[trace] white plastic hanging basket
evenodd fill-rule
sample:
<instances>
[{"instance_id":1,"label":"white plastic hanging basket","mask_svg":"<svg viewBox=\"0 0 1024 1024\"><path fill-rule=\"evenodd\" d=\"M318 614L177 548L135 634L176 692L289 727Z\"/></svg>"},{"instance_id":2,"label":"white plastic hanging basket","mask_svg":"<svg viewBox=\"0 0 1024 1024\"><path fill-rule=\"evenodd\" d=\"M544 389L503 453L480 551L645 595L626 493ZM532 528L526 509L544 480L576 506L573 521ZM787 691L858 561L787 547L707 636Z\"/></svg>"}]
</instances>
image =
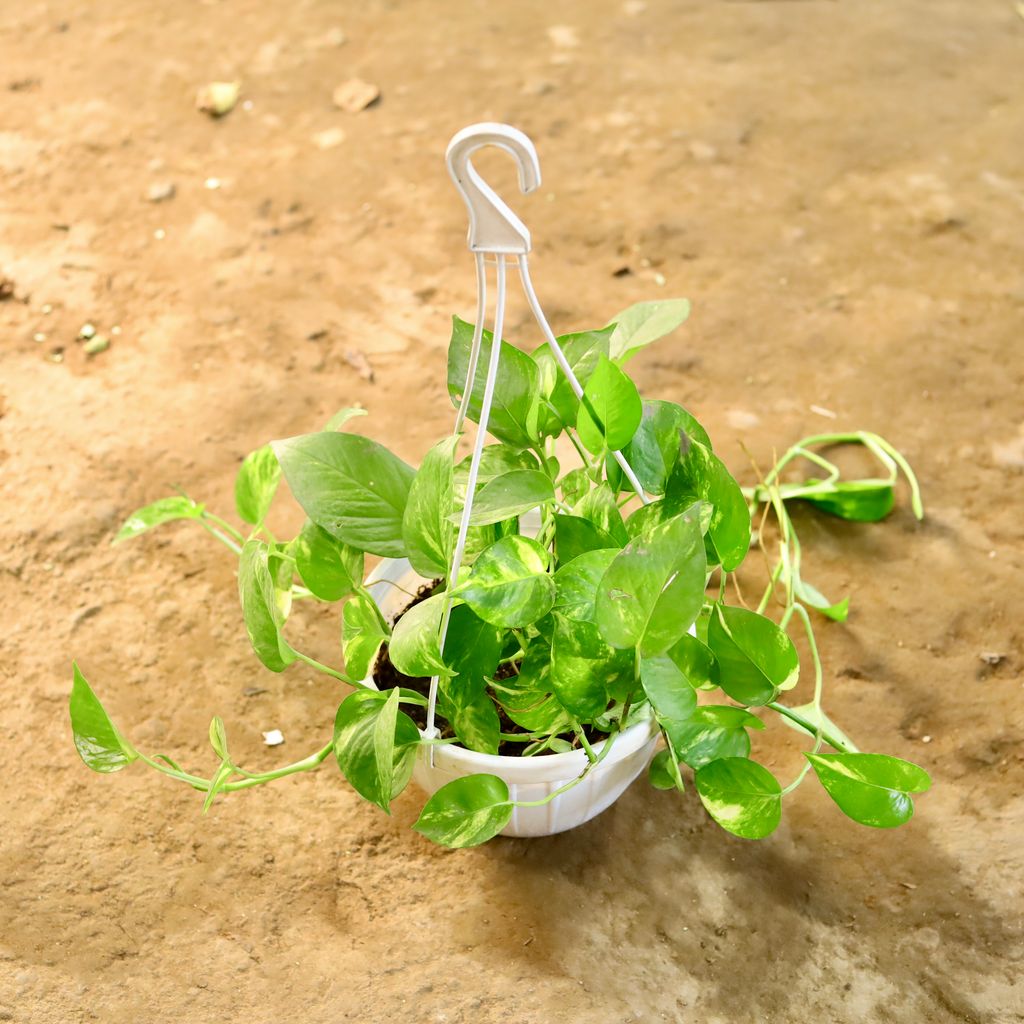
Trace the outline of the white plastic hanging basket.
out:
<instances>
[{"instance_id":1,"label":"white plastic hanging basket","mask_svg":"<svg viewBox=\"0 0 1024 1024\"><path fill-rule=\"evenodd\" d=\"M651 718L639 721L616 737L611 752L579 784L540 807L516 807L502 835L520 837L552 835L579 826L608 808L645 769L654 753L659 731ZM494 774L507 783L512 801L535 801L543 798L580 775L589 763L584 750L524 757L499 756L479 753L454 744L424 745L420 747L412 779L429 795L454 779L478 773ZM417 574L406 559L384 559L373 576L376 581L390 580L413 594L427 581ZM387 619L392 621L410 601L404 592L383 582L375 582L368 588ZM367 686L377 687L371 676L364 681ZM595 744L594 750L599 752L603 744Z\"/></svg>"},{"instance_id":2,"label":"white plastic hanging basket","mask_svg":"<svg viewBox=\"0 0 1024 1024\"><path fill-rule=\"evenodd\" d=\"M487 308L487 259L494 260L497 281L492 337L502 339L508 265L517 266L526 299L557 363L578 399L584 391L551 329L535 291L529 269L530 231L472 167L471 155L481 147L496 146L508 152L517 163L521 191L528 193L539 186L541 178L536 150L527 136L511 126L489 122L468 126L452 138L445 156L450 175L469 211L468 247L475 257L477 282L477 315L466 378L454 429L457 436L464 427L474 386ZM579 783L537 807L515 807L504 836L546 836L574 828L608 808L647 766L657 742L658 730L652 718L645 718L619 734L604 760L590 768ZM430 795L452 780L477 773L490 773L506 781L512 802L539 801L581 776L589 764L586 750L524 758L481 754L453 744L422 744L412 778ZM460 522L448 576L449 583L459 578L499 366L501 345L491 345ZM413 593L424 582L406 560L386 560L377 568L376 580L389 579ZM403 592L380 582L369 589L385 615L393 620L403 609ZM439 736L434 725L439 681L436 675L430 682L424 738L433 740ZM612 453L642 503L649 500L623 453ZM439 632L439 648L443 651L451 609L447 589Z\"/></svg>"}]
</instances>

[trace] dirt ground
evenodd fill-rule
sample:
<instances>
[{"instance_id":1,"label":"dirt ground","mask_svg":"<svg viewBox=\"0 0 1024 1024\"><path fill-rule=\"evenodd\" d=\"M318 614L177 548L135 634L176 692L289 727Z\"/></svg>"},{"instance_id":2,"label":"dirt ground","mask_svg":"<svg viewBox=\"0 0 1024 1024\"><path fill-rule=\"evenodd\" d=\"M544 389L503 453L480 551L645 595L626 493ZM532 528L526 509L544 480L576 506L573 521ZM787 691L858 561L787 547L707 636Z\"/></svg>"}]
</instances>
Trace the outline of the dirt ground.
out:
<instances>
[{"instance_id":1,"label":"dirt ground","mask_svg":"<svg viewBox=\"0 0 1024 1024\"><path fill-rule=\"evenodd\" d=\"M1021 1022L1024 755L1021 501L1024 497L1024 21L1005 0L480 3L38 2L0 4L0 268L15 290L0 306L0 608L3 616L0 763L6 781L0 849L0 1019L22 1022L550 1022ZM919 760L936 780L909 827L883 834L849 823L814 784L788 801L781 830L761 844L731 838L710 823L697 802L635 786L606 814L572 834L451 853L409 831L422 798L410 789L390 820L359 799L330 767L222 801L204 818L195 793L138 767L110 778L90 775L72 748L65 704L74 656L134 742L209 771L208 718L221 713L244 764L269 767L317 748L328 734L339 690L300 666L277 677L258 666L243 635L230 556L199 531L175 526L116 549L108 541L127 512L180 486L229 515L238 460L263 441L317 428L339 407L361 401L370 415L358 425L414 463L453 419L442 381L450 314L474 314L464 210L444 171L443 148L458 127L488 118L518 124L537 141L545 184L516 205L534 231L537 286L557 329L596 327L632 301L671 294L693 299L691 323L634 363L644 393L683 402L703 421L737 474L752 479L744 445L761 464L805 432L866 426L905 450L923 479L928 519L916 525L906 501L879 527L800 516L810 577L827 593L852 595L850 622L820 628L832 715L866 746ZM337 620L304 607L290 627L320 659L338 663ZM239 78L243 103L218 122L193 107L200 84ZM355 115L334 108L331 90L354 75L380 85L381 102ZM773 727L760 747L766 763L785 779L798 765L797 737ZM496 154L480 162L506 195L514 194L511 162ZM73 339L87 321L113 342L91 359ZM523 302L510 309L509 337L536 344ZM280 727L286 746L268 751L259 733ZM376 381L363 381L348 352L365 355ZM286 501L277 520L284 532L300 521Z\"/></svg>"}]
</instances>

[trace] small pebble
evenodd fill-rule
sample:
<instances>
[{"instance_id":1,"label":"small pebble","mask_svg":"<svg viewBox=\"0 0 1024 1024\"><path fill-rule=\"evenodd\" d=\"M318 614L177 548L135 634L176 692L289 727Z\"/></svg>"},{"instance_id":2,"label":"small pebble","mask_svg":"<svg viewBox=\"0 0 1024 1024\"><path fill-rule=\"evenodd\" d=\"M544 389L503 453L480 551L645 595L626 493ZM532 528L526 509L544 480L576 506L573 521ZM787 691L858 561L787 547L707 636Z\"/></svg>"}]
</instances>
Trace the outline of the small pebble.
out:
<instances>
[{"instance_id":1,"label":"small pebble","mask_svg":"<svg viewBox=\"0 0 1024 1024\"><path fill-rule=\"evenodd\" d=\"M38 343L46 342L47 335L42 332L38 332L33 335L33 340Z\"/></svg>"},{"instance_id":2,"label":"small pebble","mask_svg":"<svg viewBox=\"0 0 1024 1024\"><path fill-rule=\"evenodd\" d=\"M336 147L342 144L345 139L345 132L340 128L336 127L315 133L312 137L312 141L315 146L322 150L328 150Z\"/></svg>"},{"instance_id":3,"label":"small pebble","mask_svg":"<svg viewBox=\"0 0 1024 1024\"><path fill-rule=\"evenodd\" d=\"M353 78L336 87L332 94L332 101L336 107L349 113L357 113L369 107L378 101L381 95L379 86L369 83L357 78Z\"/></svg>"},{"instance_id":4,"label":"small pebble","mask_svg":"<svg viewBox=\"0 0 1024 1024\"><path fill-rule=\"evenodd\" d=\"M931 735L926 735L922 736L922 742L925 743L929 743L933 740L932 739Z\"/></svg>"},{"instance_id":5,"label":"small pebble","mask_svg":"<svg viewBox=\"0 0 1024 1024\"><path fill-rule=\"evenodd\" d=\"M84 323L80 329L78 335L79 339L88 340L94 337L96 333L96 327L91 323Z\"/></svg>"},{"instance_id":6,"label":"small pebble","mask_svg":"<svg viewBox=\"0 0 1024 1024\"><path fill-rule=\"evenodd\" d=\"M238 101L240 90L240 82L211 82L201 88L197 94L196 103L197 109L215 118L221 117L230 112Z\"/></svg>"},{"instance_id":7,"label":"small pebble","mask_svg":"<svg viewBox=\"0 0 1024 1024\"><path fill-rule=\"evenodd\" d=\"M995 667L1002 663L1005 659L1005 655L997 652L983 652L979 654L980 660L989 665Z\"/></svg>"},{"instance_id":8,"label":"small pebble","mask_svg":"<svg viewBox=\"0 0 1024 1024\"><path fill-rule=\"evenodd\" d=\"M282 732L276 728L262 733L265 745L270 746L277 746L284 743L284 738Z\"/></svg>"},{"instance_id":9,"label":"small pebble","mask_svg":"<svg viewBox=\"0 0 1024 1024\"><path fill-rule=\"evenodd\" d=\"M221 186L221 180L216 177L207 177L204 182L204 187L209 190L218 190Z\"/></svg>"},{"instance_id":10,"label":"small pebble","mask_svg":"<svg viewBox=\"0 0 1024 1024\"><path fill-rule=\"evenodd\" d=\"M172 199L176 193L176 187L174 183L170 182L158 182L153 184L147 189L146 196L147 201L157 203Z\"/></svg>"},{"instance_id":11,"label":"small pebble","mask_svg":"<svg viewBox=\"0 0 1024 1024\"><path fill-rule=\"evenodd\" d=\"M153 236L156 240L162 240L166 237L166 233L164 229L159 228L154 231Z\"/></svg>"},{"instance_id":12,"label":"small pebble","mask_svg":"<svg viewBox=\"0 0 1024 1024\"><path fill-rule=\"evenodd\" d=\"M42 309L42 313L46 315L50 314L53 309L53 305L48 303L43 305Z\"/></svg>"},{"instance_id":13,"label":"small pebble","mask_svg":"<svg viewBox=\"0 0 1024 1024\"><path fill-rule=\"evenodd\" d=\"M83 345L83 350L89 357L100 353L111 347L109 338L103 335L95 335Z\"/></svg>"}]
</instances>

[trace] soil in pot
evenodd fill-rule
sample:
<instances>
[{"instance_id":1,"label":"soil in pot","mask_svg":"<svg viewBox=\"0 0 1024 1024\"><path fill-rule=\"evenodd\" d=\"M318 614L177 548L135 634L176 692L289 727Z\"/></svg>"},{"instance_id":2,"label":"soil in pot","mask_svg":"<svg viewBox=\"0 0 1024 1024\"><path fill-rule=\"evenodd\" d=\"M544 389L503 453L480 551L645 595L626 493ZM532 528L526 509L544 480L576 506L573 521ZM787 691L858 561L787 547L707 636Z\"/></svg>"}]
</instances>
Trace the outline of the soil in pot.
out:
<instances>
[{"instance_id":1,"label":"soil in pot","mask_svg":"<svg viewBox=\"0 0 1024 1024\"><path fill-rule=\"evenodd\" d=\"M387 644L381 648L372 671L372 677L379 690L386 690L398 686L408 688L425 696L429 695L430 678L408 677L397 670L390 660ZM396 621L410 609L434 594L443 586L443 580L439 579L420 587L416 594L396 617ZM494 701L503 734L521 735L528 732L511 720L498 702ZM498 750L499 756L521 756L531 745L525 742L510 740L501 740ZM403 709L420 729L426 729L427 710L425 706L413 705L403 705ZM494 677L500 680L512 678L519 673L519 662L500 665ZM591 745L607 738L607 734L586 723L582 729ZM450 724L439 714L435 723L440 732L442 738L454 738L455 733ZM571 732L558 736L575 749L579 746L578 737Z\"/></svg>"}]
</instances>

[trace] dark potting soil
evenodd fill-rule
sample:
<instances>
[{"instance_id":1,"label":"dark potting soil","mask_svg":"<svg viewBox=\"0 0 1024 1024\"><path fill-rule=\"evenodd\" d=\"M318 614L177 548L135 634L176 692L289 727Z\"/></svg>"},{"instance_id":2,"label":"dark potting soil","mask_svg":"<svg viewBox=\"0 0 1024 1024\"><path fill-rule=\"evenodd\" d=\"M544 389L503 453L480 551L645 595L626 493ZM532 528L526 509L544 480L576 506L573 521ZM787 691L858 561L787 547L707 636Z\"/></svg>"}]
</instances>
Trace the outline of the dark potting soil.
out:
<instances>
[{"instance_id":1,"label":"dark potting soil","mask_svg":"<svg viewBox=\"0 0 1024 1024\"><path fill-rule=\"evenodd\" d=\"M430 679L406 676L397 670L391 662L387 644L381 648L373 668L372 676L378 688L382 691L396 687L404 687L419 693L425 697L429 696ZM419 588L416 594L396 617L396 621L413 607L442 589L444 581L439 579ZM528 732L510 719L503 708L488 691L488 696L496 706L502 734L522 734ZM403 711L414 721L418 728L425 730L427 711L426 706L412 705L403 705ZM520 756L530 743L502 740L497 751L500 756ZM519 662L500 665L494 676L498 679L509 679L519 674ZM435 718L435 724L442 738L451 738L456 735L449 722L438 714ZM596 743L606 739L606 734L585 723L583 730L589 743ZM563 733L560 737L576 748L579 742L574 733Z\"/></svg>"}]
</instances>

